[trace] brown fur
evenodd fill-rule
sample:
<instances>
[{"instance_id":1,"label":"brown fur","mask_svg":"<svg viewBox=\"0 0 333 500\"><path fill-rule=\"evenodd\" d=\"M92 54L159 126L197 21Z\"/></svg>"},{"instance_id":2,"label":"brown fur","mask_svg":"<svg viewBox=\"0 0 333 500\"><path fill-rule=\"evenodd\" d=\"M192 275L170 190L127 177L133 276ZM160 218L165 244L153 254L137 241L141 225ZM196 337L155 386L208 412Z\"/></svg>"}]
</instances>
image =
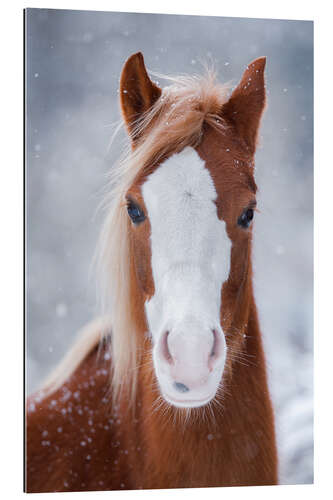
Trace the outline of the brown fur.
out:
<instances>
[{"instance_id":1,"label":"brown fur","mask_svg":"<svg viewBox=\"0 0 333 500\"><path fill-rule=\"evenodd\" d=\"M108 380L110 368L109 349L105 344L99 355L96 349L90 353L64 385L54 393L38 402L38 394L28 399L27 438L27 491L63 491L252 485L269 485L277 483L277 459L273 413L267 385L265 363L253 292L251 256L252 229L244 230L237 225L237 218L246 207L254 206L256 187L253 175L254 154L260 120L265 102L264 77L265 58L260 58L249 65L240 83L230 98L201 123L201 134L188 141L205 161L214 181L218 196L216 203L219 217L225 219L228 235L232 242L230 277L221 290L222 298L221 323L226 334L228 357L221 385L214 401L207 407L190 410L175 409L161 400L152 364L150 343L145 334L147 327L143 307L145 299L155 293L150 264L149 223L135 229L128 225L129 236L130 304L135 323L140 362L137 372L137 388L133 405L126 390L122 391L118 404L113 403ZM130 57L122 73L121 90L126 87L127 92L121 96L123 115L133 139L134 150L146 139L160 117L154 114L152 122L147 122L141 112L147 113L159 94L147 76L141 53ZM143 166L125 192L143 205L139 188L147 174L159 166L160 161L180 147L178 143ZM141 122L138 130L133 124L133 117Z\"/></svg>"},{"instance_id":2,"label":"brown fur","mask_svg":"<svg viewBox=\"0 0 333 500\"><path fill-rule=\"evenodd\" d=\"M128 131L131 136L132 141L138 139L140 134L137 133L137 123L145 112L149 110L161 95L161 89L156 86L150 79L144 66L142 53L138 53L130 57L121 75L120 84L121 92L120 97L122 112L125 119Z\"/></svg>"}]
</instances>

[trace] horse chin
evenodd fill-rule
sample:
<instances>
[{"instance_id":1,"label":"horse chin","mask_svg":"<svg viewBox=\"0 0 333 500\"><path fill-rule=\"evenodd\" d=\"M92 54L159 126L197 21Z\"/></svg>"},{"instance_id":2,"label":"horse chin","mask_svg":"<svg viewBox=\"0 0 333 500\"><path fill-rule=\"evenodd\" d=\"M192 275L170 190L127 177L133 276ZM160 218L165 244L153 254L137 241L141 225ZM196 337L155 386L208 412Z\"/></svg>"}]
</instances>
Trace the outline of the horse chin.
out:
<instances>
[{"instance_id":1,"label":"horse chin","mask_svg":"<svg viewBox=\"0 0 333 500\"><path fill-rule=\"evenodd\" d=\"M183 376L179 376L178 380L170 374L166 366L162 365L154 359L155 376L158 383L160 395L168 405L181 409L198 408L206 406L210 403L217 397L223 376L224 366L224 362L200 379L196 376L200 371L200 366L197 366L195 371L189 369L182 372ZM179 370L176 374L179 375Z\"/></svg>"},{"instance_id":2,"label":"horse chin","mask_svg":"<svg viewBox=\"0 0 333 500\"><path fill-rule=\"evenodd\" d=\"M174 383L171 382L169 378L162 374L158 374L157 377L159 383L160 395L168 405L181 409L198 408L206 406L214 400L218 391L220 378L218 378L218 373L215 380L211 380L209 384L204 387L193 389L182 393L174 389Z\"/></svg>"},{"instance_id":3,"label":"horse chin","mask_svg":"<svg viewBox=\"0 0 333 500\"><path fill-rule=\"evenodd\" d=\"M210 403L215 396L215 393L209 397L208 398L200 399L177 399L165 393L162 393L162 397L164 398L167 403L177 408L183 409L192 408L197 408L202 407Z\"/></svg>"}]
</instances>

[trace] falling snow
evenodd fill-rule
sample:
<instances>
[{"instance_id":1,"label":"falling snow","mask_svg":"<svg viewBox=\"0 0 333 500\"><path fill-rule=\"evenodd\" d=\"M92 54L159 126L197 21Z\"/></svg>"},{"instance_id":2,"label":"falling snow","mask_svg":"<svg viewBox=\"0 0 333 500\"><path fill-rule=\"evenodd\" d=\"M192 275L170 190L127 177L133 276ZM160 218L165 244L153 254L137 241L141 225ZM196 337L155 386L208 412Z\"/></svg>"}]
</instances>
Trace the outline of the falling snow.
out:
<instances>
[{"instance_id":1,"label":"falling snow","mask_svg":"<svg viewBox=\"0 0 333 500\"><path fill-rule=\"evenodd\" d=\"M95 302L94 280L89 280L89 271L100 222L99 217L90 222L100 200L96 195L103 189L105 176L121 150L122 141L116 142L109 153L110 127L104 126L119 120L118 93L119 71L124 59L133 52L134 43L138 38L149 68L164 73L198 72L202 55L215 59L220 80L237 82L246 64L263 53L267 53L267 88L269 95L256 162L256 173L258 210L254 228L254 266L256 298L269 369L269 379L276 414L282 480L287 483L312 481L313 454L312 411L312 240L312 81L309 77L312 66L312 24L298 21L280 22L261 20L259 28L256 20L244 20L240 31L238 19L208 18L204 30L202 18L172 18L155 15L153 32L150 17L123 14L75 13L75 28L67 22L69 12L49 13L47 21L38 16L38 11L30 11L28 19L33 37L39 43L27 45L29 74L27 103L33 103L33 122L28 123L27 151L28 169L27 310L27 380L29 393L35 390L73 342L79 328L93 317ZM73 395L65 391L51 409L65 419L72 417L74 411L69 403ZM30 402L28 410L35 413L42 398L41 393ZM117 20L117 26L123 26L118 36L109 36L114 24L105 19ZM97 424L87 425L89 436L96 437ZM288 49L281 54L281 40L288 40ZM49 439L41 437L45 447L50 446ZM94 391L95 380L88 380L89 386ZM50 100L50 81L55 91ZM112 425L117 426L121 423L116 416ZM111 401L105 396L102 404L108 405Z\"/></svg>"}]
</instances>

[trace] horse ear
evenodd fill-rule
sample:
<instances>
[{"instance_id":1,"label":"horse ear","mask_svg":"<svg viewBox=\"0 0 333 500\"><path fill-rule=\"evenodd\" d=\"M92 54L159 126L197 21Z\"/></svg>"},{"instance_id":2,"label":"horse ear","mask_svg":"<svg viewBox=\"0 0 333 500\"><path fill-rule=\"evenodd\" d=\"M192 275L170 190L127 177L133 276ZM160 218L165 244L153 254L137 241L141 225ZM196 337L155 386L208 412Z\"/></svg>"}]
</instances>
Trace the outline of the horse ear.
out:
<instances>
[{"instance_id":1,"label":"horse ear","mask_svg":"<svg viewBox=\"0 0 333 500\"><path fill-rule=\"evenodd\" d=\"M150 109L160 96L163 91L151 81L146 70L142 53L138 52L130 57L126 62L121 73L120 84L120 100L123 117L129 133L133 142L139 137L135 133L135 126L142 115Z\"/></svg>"},{"instance_id":2,"label":"horse ear","mask_svg":"<svg viewBox=\"0 0 333 500\"><path fill-rule=\"evenodd\" d=\"M265 105L266 96L265 91L264 71L266 62L266 57L260 57L249 64L243 74L241 81L232 93L231 97L222 108L222 116L230 123L235 126L238 133L244 140L248 147L251 154L255 153L257 139L260 121Z\"/></svg>"}]
</instances>

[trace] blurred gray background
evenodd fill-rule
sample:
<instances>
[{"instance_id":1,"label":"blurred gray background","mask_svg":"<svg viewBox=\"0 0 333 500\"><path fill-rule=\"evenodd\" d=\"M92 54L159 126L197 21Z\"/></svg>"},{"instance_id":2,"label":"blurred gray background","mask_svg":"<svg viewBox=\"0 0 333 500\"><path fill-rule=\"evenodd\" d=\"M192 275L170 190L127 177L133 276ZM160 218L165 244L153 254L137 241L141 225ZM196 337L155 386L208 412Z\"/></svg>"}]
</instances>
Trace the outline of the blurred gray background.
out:
<instances>
[{"instance_id":1,"label":"blurred gray background","mask_svg":"<svg viewBox=\"0 0 333 500\"><path fill-rule=\"evenodd\" d=\"M121 137L108 149L115 122L119 121L118 85L121 68L127 57L140 49L143 53L149 70L171 74L201 72L201 61L214 60L221 81L237 83L247 63L259 56L266 55L268 106L262 124L260 142L256 158L256 177L259 188L258 198L260 213L256 214L254 258L256 297L267 356L270 384L275 407L282 483L311 483L313 479L313 23L306 21L289 21L187 16L28 9L26 17L27 97L26 188L27 248L26 284L27 294L26 380L28 393L36 389L50 369L61 359L79 329L96 314L95 282L91 270L91 263L102 216L97 211L107 174L124 145L125 136Z\"/></svg>"}]
</instances>

